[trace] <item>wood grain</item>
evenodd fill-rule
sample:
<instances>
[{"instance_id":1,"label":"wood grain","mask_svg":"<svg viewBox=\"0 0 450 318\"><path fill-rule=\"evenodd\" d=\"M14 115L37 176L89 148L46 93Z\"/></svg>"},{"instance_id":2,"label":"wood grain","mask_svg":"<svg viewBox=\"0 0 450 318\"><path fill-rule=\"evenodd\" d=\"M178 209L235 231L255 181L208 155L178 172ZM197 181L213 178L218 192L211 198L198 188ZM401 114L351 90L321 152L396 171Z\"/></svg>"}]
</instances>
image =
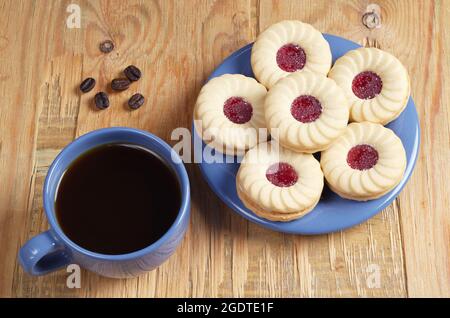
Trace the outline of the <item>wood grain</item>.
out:
<instances>
[{"instance_id":1,"label":"wood grain","mask_svg":"<svg viewBox=\"0 0 450 318\"><path fill-rule=\"evenodd\" d=\"M66 9L72 1L42 3L41 1L0 1L0 92L4 102L0 110L0 176L3 184L0 193L0 296L43 297L195 297L238 296L261 297L305 297L450 296L450 215L447 191L450 166L449 90L450 36L446 23L450 17L450 1L377 1L381 8L382 28L370 31L362 25L361 16L370 2L359 0L330 2L310 0L294 1L77 1L82 11L82 28L69 30L65 25ZM287 18L299 19L312 24L321 31L339 35L369 46L376 46L393 53L404 63L411 75L412 91L421 121L421 150L414 174L401 195L383 212L361 225L342 232L313 237L297 236L273 232L248 222L231 211L211 192L195 165L187 164L192 186L192 219L185 239L175 254L157 270L134 279L112 280L82 271L82 289L67 289L65 270L39 278L27 276L17 263L17 251L25 241L48 227L42 208L42 185L49 165L61 148L78 136L97 128L113 126L130 126L147 130L174 144L169 135L175 127L190 127L193 106L197 95L207 76L227 55L255 39L257 34L272 23ZM110 91L107 84L129 64L136 64L145 75L126 92L111 95L111 107L105 111L96 111L92 106L93 92L80 96L76 87L85 76L97 78L97 88ZM147 97L147 104L132 113L124 105L128 97L139 91ZM111 38L117 46L112 53L105 55L98 50L98 43ZM372 287L369 282L373 268L380 269L380 286Z\"/></svg>"}]
</instances>

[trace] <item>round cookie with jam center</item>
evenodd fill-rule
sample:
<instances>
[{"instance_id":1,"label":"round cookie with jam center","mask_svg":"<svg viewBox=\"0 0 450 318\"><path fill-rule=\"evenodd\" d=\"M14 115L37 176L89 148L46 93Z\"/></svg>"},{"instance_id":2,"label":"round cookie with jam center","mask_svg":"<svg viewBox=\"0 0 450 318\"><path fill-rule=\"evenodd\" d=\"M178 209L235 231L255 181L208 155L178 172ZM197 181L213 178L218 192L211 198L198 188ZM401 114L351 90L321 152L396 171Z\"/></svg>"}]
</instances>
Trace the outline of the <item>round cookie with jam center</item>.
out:
<instances>
[{"instance_id":1,"label":"round cookie with jam center","mask_svg":"<svg viewBox=\"0 0 450 318\"><path fill-rule=\"evenodd\" d=\"M280 79L294 72L303 71L310 71L325 75L329 72L331 66L332 58L331 51L328 43L320 32L309 24L294 20L285 20L272 25L269 27L258 36L252 48L251 57L251 63L254 74L258 81L268 88L270 88Z\"/></svg>"},{"instance_id":2,"label":"round cookie with jam center","mask_svg":"<svg viewBox=\"0 0 450 318\"><path fill-rule=\"evenodd\" d=\"M194 125L198 135L202 137L208 145L220 152L230 155L243 154L248 149L255 146L259 140L259 128L265 128L264 111L264 101L267 91L265 87L252 78L237 74L226 74L212 79L203 86L197 99L194 111Z\"/></svg>"},{"instance_id":3,"label":"round cookie with jam center","mask_svg":"<svg viewBox=\"0 0 450 318\"><path fill-rule=\"evenodd\" d=\"M410 88L409 77L407 71L400 61L392 55L386 52L376 48L360 48L355 50L350 51L336 61L328 76L334 80L344 91L350 103L350 120L356 122L368 121L385 125L398 117L407 105L410 93Z\"/></svg>"},{"instance_id":4,"label":"round cookie with jam center","mask_svg":"<svg viewBox=\"0 0 450 318\"><path fill-rule=\"evenodd\" d=\"M379 198L394 188L402 179L406 166L406 155L402 142L393 131L378 124L367 122L351 123L347 128L344 134L326 150L322 152L320 161L327 183L332 191L344 198L360 201L365 201Z\"/></svg>"},{"instance_id":5,"label":"round cookie with jam center","mask_svg":"<svg viewBox=\"0 0 450 318\"><path fill-rule=\"evenodd\" d=\"M236 179L237 193L245 206L259 216L274 221L290 221L304 216L314 208L320 199L324 183L323 176L319 163L311 154L297 153L278 146L274 141L259 144L247 152L240 166Z\"/></svg>"},{"instance_id":6,"label":"round cookie with jam center","mask_svg":"<svg viewBox=\"0 0 450 318\"><path fill-rule=\"evenodd\" d=\"M322 75L309 72L293 73L280 81L272 87L267 95L265 103L265 116L267 125L273 138L279 141L281 145L294 151L312 153L326 149L335 140L343 133L348 123L349 115L349 108L347 100L341 88L332 80Z\"/></svg>"}]
</instances>

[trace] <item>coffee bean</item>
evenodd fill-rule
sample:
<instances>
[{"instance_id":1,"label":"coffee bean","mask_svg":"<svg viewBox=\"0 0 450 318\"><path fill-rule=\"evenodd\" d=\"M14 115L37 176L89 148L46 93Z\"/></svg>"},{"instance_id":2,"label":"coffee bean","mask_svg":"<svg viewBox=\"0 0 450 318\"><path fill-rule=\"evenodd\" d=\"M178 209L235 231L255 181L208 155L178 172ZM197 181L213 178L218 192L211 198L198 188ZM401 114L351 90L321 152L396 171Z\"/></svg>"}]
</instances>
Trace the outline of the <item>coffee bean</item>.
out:
<instances>
[{"instance_id":1,"label":"coffee bean","mask_svg":"<svg viewBox=\"0 0 450 318\"><path fill-rule=\"evenodd\" d=\"M104 53L108 53L112 51L114 48L114 43L110 40L106 40L102 42L101 42L99 46L100 51Z\"/></svg>"},{"instance_id":2,"label":"coffee bean","mask_svg":"<svg viewBox=\"0 0 450 318\"><path fill-rule=\"evenodd\" d=\"M127 78L131 81L135 81L139 80L141 76L141 72L137 67L133 65L129 65L129 66L125 68L124 73Z\"/></svg>"},{"instance_id":3,"label":"coffee bean","mask_svg":"<svg viewBox=\"0 0 450 318\"><path fill-rule=\"evenodd\" d=\"M144 96L142 94L138 93L136 93L129 99L128 104L131 109L137 109L141 107L144 104L145 100Z\"/></svg>"},{"instance_id":4,"label":"coffee bean","mask_svg":"<svg viewBox=\"0 0 450 318\"><path fill-rule=\"evenodd\" d=\"M94 98L96 107L99 109L105 109L109 107L109 100L108 95L104 92L100 92L96 94Z\"/></svg>"},{"instance_id":5,"label":"coffee bean","mask_svg":"<svg viewBox=\"0 0 450 318\"><path fill-rule=\"evenodd\" d=\"M129 79L125 78L118 78L111 81L111 87L113 90L120 91L128 89L128 88L130 84L131 83Z\"/></svg>"},{"instance_id":6,"label":"coffee bean","mask_svg":"<svg viewBox=\"0 0 450 318\"><path fill-rule=\"evenodd\" d=\"M84 93L86 93L92 90L94 87L96 83L95 79L89 77L82 81L79 88Z\"/></svg>"}]
</instances>

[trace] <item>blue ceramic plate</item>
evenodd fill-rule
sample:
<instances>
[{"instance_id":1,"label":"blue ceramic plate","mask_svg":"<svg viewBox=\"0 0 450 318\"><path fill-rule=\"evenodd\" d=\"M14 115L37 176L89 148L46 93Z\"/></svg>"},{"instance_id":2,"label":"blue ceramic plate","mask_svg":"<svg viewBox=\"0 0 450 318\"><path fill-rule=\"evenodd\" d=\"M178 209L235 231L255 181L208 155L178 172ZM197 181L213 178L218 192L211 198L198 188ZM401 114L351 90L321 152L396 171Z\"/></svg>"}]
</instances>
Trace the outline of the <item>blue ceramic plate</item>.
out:
<instances>
[{"instance_id":1,"label":"blue ceramic plate","mask_svg":"<svg viewBox=\"0 0 450 318\"><path fill-rule=\"evenodd\" d=\"M406 151L407 163L405 174L401 182L390 192L379 199L366 202L361 202L344 199L332 192L325 186L321 200L311 213L302 218L288 222L275 222L266 220L256 215L244 206L236 192L235 178L239 167L239 163L225 163L226 155L222 163L199 163L200 169L205 179L216 194L231 208L239 214L251 221L270 229L282 232L300 234L322 234L341 230L358 224L368 219L378 213L392 202L404 187L412 172L417 158L420 139L419 122L418 117L413 100L410 98L404 112L395 120L386 126L393 130L400 138ZM231 54L211 75L210 78L216 77L226 73L236 73L254 77L250 61L252 43ZM348 51L360 47L360 45L340 37L324 34L325 39L329 42L333 58L333 62ZM196 144L202 144L202 149L206 147L193 128L193 139Z\"/></svg>"}]
</instances>

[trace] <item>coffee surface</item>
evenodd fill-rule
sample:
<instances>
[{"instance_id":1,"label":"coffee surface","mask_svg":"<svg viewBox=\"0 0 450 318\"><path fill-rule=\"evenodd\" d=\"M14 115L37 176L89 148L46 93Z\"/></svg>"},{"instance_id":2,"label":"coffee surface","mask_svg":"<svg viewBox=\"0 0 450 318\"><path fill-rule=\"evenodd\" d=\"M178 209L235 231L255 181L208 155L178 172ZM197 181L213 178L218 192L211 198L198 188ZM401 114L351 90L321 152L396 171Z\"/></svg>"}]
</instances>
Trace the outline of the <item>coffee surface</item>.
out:
<instances>
[{"instance_id":1,"label":"coffee surface","mask_svg":"<svg viewBox=\"0 0 450 318\"><path fill-rule=\"evenodd\" d=\"M175 220L181 205L181 192L179 183L172 169L155 154L139 146L127 144L107 144L95 148L83 154L72 163L64 174L60 182L56 196L55 205L57 220L63 231L73 242L86 249L97 253L114 255L130 253L146 247L158 240L170 227Z\"/></svg>"}]
</instances>

